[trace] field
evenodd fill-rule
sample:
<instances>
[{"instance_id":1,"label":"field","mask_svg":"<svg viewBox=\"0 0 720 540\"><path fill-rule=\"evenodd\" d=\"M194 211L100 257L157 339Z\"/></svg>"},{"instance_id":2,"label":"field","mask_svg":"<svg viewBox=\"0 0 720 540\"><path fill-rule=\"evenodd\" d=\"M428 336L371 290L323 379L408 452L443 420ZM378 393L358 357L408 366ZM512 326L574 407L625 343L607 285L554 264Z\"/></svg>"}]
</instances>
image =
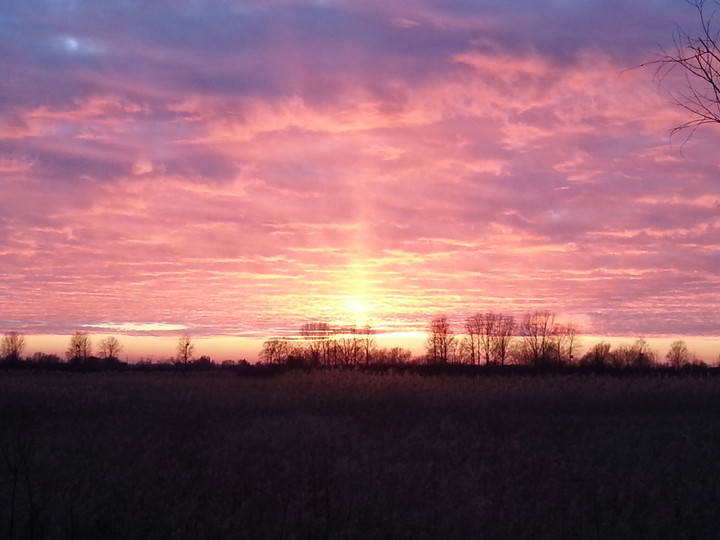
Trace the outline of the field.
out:
<instances>
[{"instance_id":1,"label":"field","mask_svg":"<svg viewBox=\"0 0 720 540\"><path fill-rule=\"evenodd\" d=\"M19 538L414 538L720 538L720 382L717 378L645 376L450 377L332 371L307 373L294 372L263 380L222 374L64 373L0 373L0 539Z\"/></svg>"}]
</instances>

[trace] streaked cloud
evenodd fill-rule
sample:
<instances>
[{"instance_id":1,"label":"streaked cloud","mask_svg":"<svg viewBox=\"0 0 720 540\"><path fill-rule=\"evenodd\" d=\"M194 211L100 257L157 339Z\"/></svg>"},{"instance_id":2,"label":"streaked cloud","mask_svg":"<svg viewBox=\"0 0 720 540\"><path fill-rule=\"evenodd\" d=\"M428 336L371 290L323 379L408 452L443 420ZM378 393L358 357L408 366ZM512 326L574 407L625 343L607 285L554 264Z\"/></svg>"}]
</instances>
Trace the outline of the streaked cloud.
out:
<instances>
[{"instance_id":1,"label":"streaked cloud","mask_svg":"<svg viewBox=\"0 0 720 540\"><path fill-rule=\"evenodd\" d=\"M0 300L5 325L37 332L69 332L84 325L127 332L166 332L181 326L208 335L275 335L310 318L371 323L397 331L422 330L430 313L447 312L457 317L485 308L516 312L544 306L583 321L591 332L717 334L720 282L720 200L718 196L717 130L701 130L683 146L668 133L684 116L656 87L651 72L627 69L648 58L671 39L674 23L691 24L691 15L682 3L658 1L645 5L616 2L385 2L172 2L100 4L86 1L27 3L11 0L0 28L4 82L0 87L0 247L6 291Z\"/></svg>"}]
</instances>

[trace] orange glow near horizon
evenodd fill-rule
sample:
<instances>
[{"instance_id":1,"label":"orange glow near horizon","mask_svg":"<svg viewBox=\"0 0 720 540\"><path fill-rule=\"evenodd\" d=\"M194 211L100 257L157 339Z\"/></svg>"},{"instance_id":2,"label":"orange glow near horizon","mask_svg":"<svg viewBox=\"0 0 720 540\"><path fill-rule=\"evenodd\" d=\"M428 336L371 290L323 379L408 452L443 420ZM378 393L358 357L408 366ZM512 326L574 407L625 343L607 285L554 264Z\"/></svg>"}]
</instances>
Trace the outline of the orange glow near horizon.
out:
<instances>
[{"instance_id":1,"label":"orange glow near horizon","mask_svg":"<svg viewBox=\"0 0 720 540\"><path fill-rule=\"evenodd\" d=\"M115 334L90 334L91 340L95 347L106 337L112 335L118 338L122 346L121 359L134 363L141 361L160 363L171 361L176 355L179 335L155 336L146 336ZM264 339L226 336L195 337L191 335L196 357L205 355L210 357L216 362L246 360L253 363L258 361ZM680 339L686 341L690 352L706 363L713 365L720 363L720 337L688 336L656 336L647 339L651 349L656 352L659 361L663 362L667 351L673 341ZM414 357L420 357L425 353L426 331L408 331L380 332L373 335L377 347L384 348L400 347L411 351ZM63 359L69 343L69 335L27 335L25 356L31 356L35 353L56 354ZM641 336L605 336L581 335L578 337L579 355L583 354L595 344L602 341L610 344L613 348L625 344L630 345ZM278 336L297 339L296 335ZM455 330L461 337L461 329L456 326Z\"/></svg>"}]
</instances>

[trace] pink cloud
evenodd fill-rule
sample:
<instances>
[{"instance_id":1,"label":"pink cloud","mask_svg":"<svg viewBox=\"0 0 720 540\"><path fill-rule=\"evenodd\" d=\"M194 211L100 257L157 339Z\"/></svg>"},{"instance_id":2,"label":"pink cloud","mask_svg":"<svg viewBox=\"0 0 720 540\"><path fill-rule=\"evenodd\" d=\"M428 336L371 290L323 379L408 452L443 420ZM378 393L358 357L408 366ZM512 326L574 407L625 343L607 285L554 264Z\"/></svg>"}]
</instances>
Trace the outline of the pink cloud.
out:
<instances>
[{"instance_id":1,"label":"pink cloud","mask_svg":"<svg viewBox=\"0 0 720 540\"><path fill-rule=\"evenodd\" d=\"M500 36L528 18L500 5L485 14L399 1L386 9L349 11L341 6L306 19L301 5L274 24L264 6L243 15L224 13L239 25L243 16L262 25L247 31L257 41L245 42L240 34L221 32L218 38L152 34L139 27L131 40L110 33L92 58L68 49L46 53L63 56L47 76L67 83L57 100L32 84L1 113L14 121L0 128L0 168L5 192L0 206L0 246L10 291L0 302L12 325L68 331L85 324L101 326L120 321L187 326L206 333L257 334L290 328L308 318L353 319L361 311L376 324L396 329L424 327L429 312L448 311L458 316L487 307L515 312L544 306L582 319L597 332L664 332L676 325L696 334L713 332L718 319L707 315L717 303L718 229L716 131L699 132L680 152L667 133L683 116L656 88L649 73L626 69L612 43L575 41L579 48L569 56L539 30L516 47ZM74 35L75 26L56 34Z\"/></svg>"}]
</instances>

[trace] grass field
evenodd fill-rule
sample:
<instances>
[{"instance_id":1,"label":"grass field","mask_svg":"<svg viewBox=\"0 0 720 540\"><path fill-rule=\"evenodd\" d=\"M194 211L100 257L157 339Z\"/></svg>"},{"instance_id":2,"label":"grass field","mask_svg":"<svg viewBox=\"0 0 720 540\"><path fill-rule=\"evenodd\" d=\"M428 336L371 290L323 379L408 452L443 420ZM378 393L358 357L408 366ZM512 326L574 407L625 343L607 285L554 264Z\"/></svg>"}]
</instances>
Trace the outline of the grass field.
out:
<instances>
[{"instance_id":1,"label":"grass field","mask_svg":"<svg viewBox=\"0 0 720 540\"><path fill-rule=\"evenodd\" d=\"M0 538L599 538L720 538L720 381L715 378L575 376L513 377L432 377L335 371L306 373L295 372L268 379L252 379L229 375L109 373L0 373Z\"/></svg>"}]
</instances>

